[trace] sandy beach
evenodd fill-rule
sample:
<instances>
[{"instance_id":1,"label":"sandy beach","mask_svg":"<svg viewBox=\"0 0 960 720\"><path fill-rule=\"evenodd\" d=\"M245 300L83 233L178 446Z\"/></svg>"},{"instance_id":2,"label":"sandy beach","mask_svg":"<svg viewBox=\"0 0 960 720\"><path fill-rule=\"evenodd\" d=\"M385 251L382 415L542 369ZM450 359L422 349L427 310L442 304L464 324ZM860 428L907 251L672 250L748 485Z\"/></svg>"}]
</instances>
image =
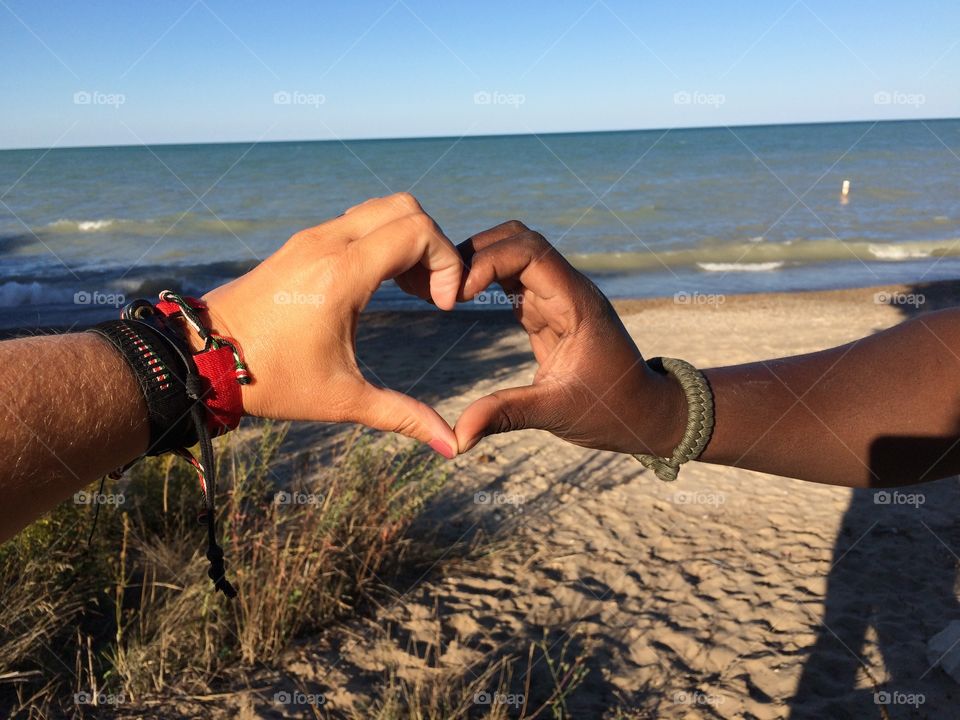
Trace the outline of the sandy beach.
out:
<instances>
[{"instance_id":1,"label":"sandy beach","mask_svg":"<svg viewBox=\"0 0 960 720\"><path fill-rule=\"evenodd\" d=\"M453 463L451 479L411 534L437 542L438 560L396 588L396 596L371 618L334 631L291 652L285 672L263 680L324 692L327 713L359 706L369 685L390 671L409 681L473 667L532 641L585 654L589 674L566 702L574 718L820 718L945 717L955 702L958 686L926 659L926 641L959 615L956 585L960 530L955 518L960 492L955 478L917 488L923 501L898 505L876 500L874 492L823 486L706 464L688 465L676 484L663 484L629 457L577 448L542 432L526 431L489 438ZM811 351L856 339L954 301L956 287L942 285L729 297L683 303L666 300L617 302L618 310L644 354L683 357L705 368ZM462 312L442 316L438 313L369 314L362 323L358 354L380 381L433 403L451 423L470 401L496 388L527 383L534 370L526 339L508 313ZM326 431L306 425L293 428L286 450L294 457ZM249 716L263 716L262 692L240 691L232 702ZM888 303L894 293L924 295L920 306ZM533 685L549 680L542 663L531 672ZM471 542L488 549L478 555L456 550Z\"/></svg>"},{"instance_id":2,"label":"sandy beach","mask_svg":"<svg viewBox=\"0 0 960 720\"><path fill-rule=\"evenodd\" d=\"M0 0L9 110L0 115L0 694L0 719L236 720L916 720L960 717L960 373L960 177L960 2L894 3L868 15L855 3L453 3L407 0L336 3L47 3ZM586 449L535 429L476 439L483 426L546 426L588 445L706 458L840 483L829 485L693 461L666 483L630 454ZM641 364L617 324L596 316L599 295L611 300L644 358L679 358L713 375L666 362L688 399L670 379L630 374ZM540 360L512 310L519 291ZM958 475L906 488L878 485L950 472ZM452 428L475 402L456 435L410 397L434 408ZM669 478L677 463L639 456ZM489 400L495 391L531 385L538 387ZM596 287L574 283L566 263Z\"/></svg>"}]
</instances>

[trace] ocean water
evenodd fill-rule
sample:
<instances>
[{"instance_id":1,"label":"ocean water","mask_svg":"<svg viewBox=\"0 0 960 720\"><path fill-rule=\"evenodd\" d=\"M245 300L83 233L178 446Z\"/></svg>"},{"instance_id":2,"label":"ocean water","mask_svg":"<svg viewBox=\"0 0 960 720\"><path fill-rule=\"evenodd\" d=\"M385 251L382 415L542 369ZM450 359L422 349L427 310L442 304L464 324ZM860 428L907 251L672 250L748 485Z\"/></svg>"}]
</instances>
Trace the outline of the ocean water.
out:
<instances>
[{"instance_id":1,"label":"ocean water","mask_svg":"<svg viewBox=\"0 0 960 720\"><path fill-rule=\"evenodd\" d=\"M462 138L19 150L0 152L0 327L69 324L115 315L115 304L171 286L196 294L239 274L277 249L294 231L317 223L368 197L410 189L454 241L514 217L541 231L610 295L636 297L830 288L960 277L960 120L940 120ZM375 307L418 307L388 282L374 298ZM846 202L839 193L844 179L852 183Z\"/></svg>"}]
</instances>

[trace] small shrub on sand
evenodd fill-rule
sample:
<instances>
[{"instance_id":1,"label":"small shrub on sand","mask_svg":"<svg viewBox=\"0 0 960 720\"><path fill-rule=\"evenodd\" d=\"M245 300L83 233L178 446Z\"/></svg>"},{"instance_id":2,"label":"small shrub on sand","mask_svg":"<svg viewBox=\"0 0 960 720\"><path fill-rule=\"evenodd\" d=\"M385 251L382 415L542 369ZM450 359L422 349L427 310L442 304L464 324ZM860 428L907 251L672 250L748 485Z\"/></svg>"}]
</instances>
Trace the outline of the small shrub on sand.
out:
<instances>
[{"instance_id":1,"label":"small shrub on sand","mask_svg":"<svg viewBox=\"0 0 960 720\"><path fill-rule=\"evenodd\" d=\"M229 435L218 443L219 488L218 505L219 529L228 563L228 574L240 595L232 602L215 593L206 574L204 528L195 520L200 503L196 477L189 465L173 458L152 458L140 463L111 491L124 502L101 509L99 523L89 547L90 506L69 501L0 548L0 702L7 714L42 717L83 713L87 701L113 697L133 704L147 697L205 691L247 668L273 662L288 643L358 609L381 587L377 579L393 570L404 547L403 534L424 503L445 482L434 457L419 450L376 447L363 435L355 434L333 450L332 461L281 487L272 469L287 428L266 424L255 443L246 445Z\"/></svg>"},{"instance_id":2,"label":"small shrub on sand","mask_svg":"<svg viewBox=\"0 0 960 720\"><path fill-rule=\"evenodd\" d=\"M351 715L349 720L470 720L476 718L487 720L537 720L543 718L562 720L572 717L566 703L587 676L588 646L577 650L572 647L572 637L561 643L548 642L546 635L542 641L528 643L526 647L526 664L518 664L518 655L502 647L475 666L457 670L448 668L413 680L402 677L394 670L388 671L384 681L373 693L375 697L371 705ZM536 690L533 681L535 674L538 678ZM517 668L523 668L523 672L517 676Z\"/></svg>"}]
</instances>

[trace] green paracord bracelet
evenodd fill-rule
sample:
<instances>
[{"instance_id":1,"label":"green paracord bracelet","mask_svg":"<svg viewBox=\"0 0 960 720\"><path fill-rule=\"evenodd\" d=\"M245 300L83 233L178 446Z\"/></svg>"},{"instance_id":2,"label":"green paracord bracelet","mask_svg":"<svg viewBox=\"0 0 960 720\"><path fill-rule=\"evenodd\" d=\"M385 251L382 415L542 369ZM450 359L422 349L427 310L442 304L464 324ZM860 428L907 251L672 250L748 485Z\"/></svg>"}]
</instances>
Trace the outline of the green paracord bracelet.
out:
<instances>
[{"instance_id":1,"label":"green paracord bracelet","mask_svg":"<svg viewBox=\"0 0 960 720\"><path fill-rule=\"evenodd\" d=\"M702 453L710 439L714 425L714 408L713 395L706 377L692 365L682 360L670 358L653 358L647 362L651 368L660 372L666 372L677 379L684 391L688 404L688 413L686 429L683 437L670 458L664 458L653 455L637 454L633 456L646 467L653 470L659 479L667 482L676 480L680 465L688 461L697 459Z\"/></svg>"}]
</instances>

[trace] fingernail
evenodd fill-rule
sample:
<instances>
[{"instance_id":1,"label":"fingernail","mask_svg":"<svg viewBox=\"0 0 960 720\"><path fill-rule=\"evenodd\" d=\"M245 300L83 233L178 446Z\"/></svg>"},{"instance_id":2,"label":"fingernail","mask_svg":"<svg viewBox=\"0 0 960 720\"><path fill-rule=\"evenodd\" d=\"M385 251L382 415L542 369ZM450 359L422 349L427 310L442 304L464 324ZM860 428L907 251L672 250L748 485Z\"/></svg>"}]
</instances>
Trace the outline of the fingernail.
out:
<instances>
[{"instance_id":1,"label":"fingernail","mask_svg":"<svg viewBox=\"0 0 960 720\"><path fill-rule=\"evenodd\" d=\"M440 439L435 438L428 443L432 449L447 459L452 459L455 457L455 453L449 445Z\"/></svg>"},{"instance_id":2,"label":"fingernail","mask_svg":"<svg viewBox=\"0 0 960 720\"><path fill-rule=\"evenodd\" d=\"M469 269L466 276L463 280L462 292L467 298L471 298L470 289L472 276Z\"/></svg>"}]
</instances>

